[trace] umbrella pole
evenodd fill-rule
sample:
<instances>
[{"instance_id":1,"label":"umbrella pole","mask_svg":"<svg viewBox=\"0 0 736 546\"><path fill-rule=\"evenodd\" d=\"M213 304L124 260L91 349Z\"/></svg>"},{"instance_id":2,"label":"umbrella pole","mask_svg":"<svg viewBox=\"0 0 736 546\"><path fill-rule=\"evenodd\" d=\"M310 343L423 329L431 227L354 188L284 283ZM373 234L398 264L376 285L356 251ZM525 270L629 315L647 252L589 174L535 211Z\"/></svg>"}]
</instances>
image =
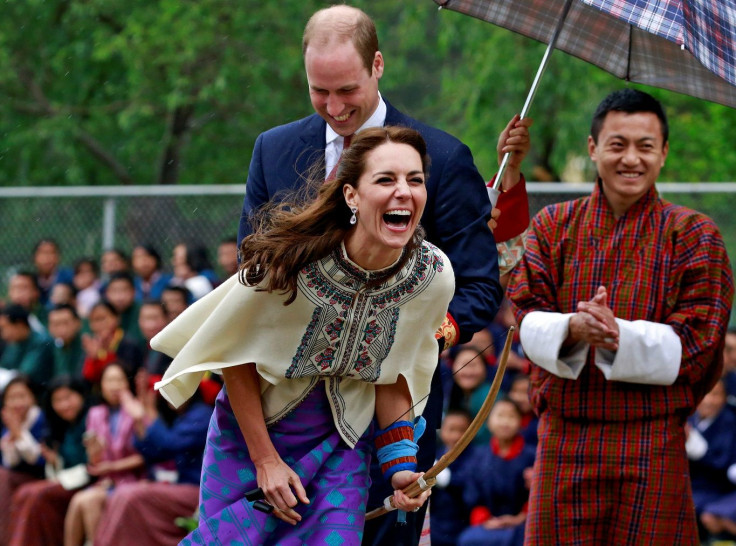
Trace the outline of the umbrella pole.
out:
<instances>
[{"instance_id":1,"label":"umbrella pole","mask_svg":"<svg viewBox=\"0 0 736 546\"><path fill-rule=\"evenodd\" d=\"M520 115L520 119L524 119L527 115L539 85L542 76L548 64L550 55L554 49L571 6L573 0L566 0L562 13L556 28L543 57ZM493 206L495 206L500 190L503 178L510 156L510 152L506 152L503 157L501 165L492 188L488 188L489 197Z\"/></svg>"}]
</instances>

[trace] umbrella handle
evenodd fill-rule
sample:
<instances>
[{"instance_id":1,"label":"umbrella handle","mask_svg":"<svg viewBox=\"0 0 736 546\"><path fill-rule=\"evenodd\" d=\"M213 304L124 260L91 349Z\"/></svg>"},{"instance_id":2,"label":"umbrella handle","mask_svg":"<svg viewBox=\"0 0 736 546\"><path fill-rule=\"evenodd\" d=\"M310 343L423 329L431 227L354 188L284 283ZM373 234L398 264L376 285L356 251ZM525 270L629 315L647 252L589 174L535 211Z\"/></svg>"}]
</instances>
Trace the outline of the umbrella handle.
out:
<instances>
[{"instance_id":1,"label":"umbrella handle","mask_svg":"<svg viewBox=\"0 0 736 546\"><path fill-rule=\"evenodd\" d=\"M494 183L494 187L487 186L486 190L492 207L495 208L499 197L501 192L496 188ZM506 159L506 156L503 158ZM505 154L508 155L510 154ZM505 167L504 168L505 171Z\"/></svg>"},{"instance_id":2,"label":"umbrella handle","mask_svg":"<svg viewBox=\"0 0 736 546\"><path fill-rule=\"evenodd\" d=\"M530 89L520 115L520 119L526 118L537 91L542 76L548 64L550 56L555 47L556 43L572 4L572 0L566 0L562 13L536 74L535 78ZM507 152L503 156L501 164L492 188L499 192L511 153ZM491 198L492 206L495 206L495 202L491 196L491 188L489 188L489 198Z\"/></svg>"}]
</instances>

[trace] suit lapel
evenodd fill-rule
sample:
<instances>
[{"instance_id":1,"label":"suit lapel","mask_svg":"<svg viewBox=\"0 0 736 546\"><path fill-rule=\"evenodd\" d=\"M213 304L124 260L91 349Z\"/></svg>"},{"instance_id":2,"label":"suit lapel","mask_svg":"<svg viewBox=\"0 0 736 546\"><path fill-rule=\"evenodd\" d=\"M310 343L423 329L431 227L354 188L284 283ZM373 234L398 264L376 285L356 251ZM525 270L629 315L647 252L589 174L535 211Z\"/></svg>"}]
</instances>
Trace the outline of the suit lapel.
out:
<instances>
[{"instance_id":1,"label":"suit lapel","mask_svg":"<svg viewBox=\"0 0 736 546\"><path fill-rule=\"evenodd\" d=\"M387 107L385 125L399 125L401 126L406 125L406 116L399 111L395 108L384 98L384 101Z\"/></svg>"},{"instance_id":2,"label":"suit lapel","mask_svg":"<svg viewBox=\"0 0 736 546\"><path fill-rule=\"evenodd\" d=\"M307 173L314 164L319 163L322 175L320 176L325 177L325 160L324 156L326 143L325 142L326 122L318 114L314 114L305 119L305 125L299 136L301 142L299 148L301 151L296 159L297 170L301 173Z\"/></svg>"}]
</instances>

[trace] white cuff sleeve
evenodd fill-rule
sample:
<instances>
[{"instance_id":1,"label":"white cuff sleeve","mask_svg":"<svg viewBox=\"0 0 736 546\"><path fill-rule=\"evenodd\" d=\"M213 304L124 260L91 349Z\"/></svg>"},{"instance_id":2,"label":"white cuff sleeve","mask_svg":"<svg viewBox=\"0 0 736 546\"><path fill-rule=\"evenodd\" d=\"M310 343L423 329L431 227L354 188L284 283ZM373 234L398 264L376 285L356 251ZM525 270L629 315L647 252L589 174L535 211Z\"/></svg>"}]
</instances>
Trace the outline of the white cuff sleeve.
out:
<instances>
[{"instance_id":1,"label":"white cuff sleeve","mask_svg":"<svg viewBox=\"0 0 736 546\"><path fill-rule=\"evenodd\" d=\"M446 468L440 472L436 477L436 486L441 489L445 489L450 483L452 478L452 473L450 468Z\"/></svg>"},{"instance_id":2,"label":"white cuff sleeve","mask_svg":"<svg viewBox=\"0 0 736 546\"><path fill-rule=\"evenodd\" d=\"M730 465L727 471L727 475L729 480L733 483L736 484L736 463Z\"/></svg>"},{"instance_id":3,"label":"white cuff sleeve","mask_svg":"<svg viewBox=\"0 0 736 546\"><path fill-rule=\"evenodd\" d=\"M595 364L602 372L607 380L654 385L672 385L678 377L681 362L682 348L680 339L671 326L642 320L630 321L616 318L620 333L618 349L615 353L604 349L596 349Z\"/></svg>"},{"instance_id":4,"label":"white cuff sleeve","mask_svg":"<svg viewBox=\"0 0 736 546\"><path fill-rule=\"evenodd\" d=\"M564 357L559 357L560 350L569 332L569 321L572 313L566 314L551 312L533 311L525 316L520 327L520 338L525 355L535 364L553 374L565 379L577 379L581 372L587 357L589 345L581 342L575 345Z\"/></svg>"},{"instance_id":5,"label":"white cuff sleeve","mask_svg":"<svg viewBox=\"0 0 736 546\"><path fill-rule=\"evenodd\" d=\"M16 442L16 447L20 455L25 462L29 464L35 464L38 460L41 454L41 450L39 442L36 440L28 430L24 430L21 435L21 436Z\"/></svg>"},{"instance_id":6,"label":"white cuff sleeve","mask_svg":"<svg viewBox=\"0 0 736 546\"><path fill-rule=\"evenodd\" d=\"M708 449L708 442L696 428L692 427L689 432L685 447L688 458L695 461L700 460L706 453Z\"/></svg>"},{"instance_id":7,"label":"white cuff sleeve","mask_svg":"<svg viewBox=\"0 0 736 546\"><path fill-rule=\"evenodd\" d=\"M20 462L20 458L13 442L9 440L8 433L5 434L0 441L3 466L10 468L17 466Z\"/></svg>"}]
</instances>

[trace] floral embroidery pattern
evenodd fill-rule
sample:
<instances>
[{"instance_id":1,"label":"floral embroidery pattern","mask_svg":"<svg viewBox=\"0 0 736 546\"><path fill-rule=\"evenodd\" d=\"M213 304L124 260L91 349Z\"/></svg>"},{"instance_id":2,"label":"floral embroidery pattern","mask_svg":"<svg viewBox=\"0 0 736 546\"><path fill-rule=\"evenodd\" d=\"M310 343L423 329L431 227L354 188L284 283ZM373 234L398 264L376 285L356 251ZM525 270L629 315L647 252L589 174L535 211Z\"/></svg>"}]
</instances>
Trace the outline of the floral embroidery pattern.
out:
<instances>
[{"instance_id":1,"label":"floral embroidery pattern","mask_svg":"<svg viewBox=\"0 0 736 546\"><path fill-rule=\"evenodd\" d=\"M375 320L371 320L366 326L363 330L363 343L369 344L373 342L378 335L382 332L382 328L377 324Z\"/></svg>"},{"instance_id":2,"label":"floral embroidery pattern","mask_svg":"<svg viewBox=\"0 0 736 546\"><path fill-rule=\"evenodd\" d=\"M365 381L375 381L380 377L381 365L393 345L399 317L399 304L418 296L429 284L436 273L442 271L444 266L441 255L435 252L432 245L426 243L413 254L402 269L380 280L380 275L361 270L349 262L338 248L332 255L305 267L300 273L298 284L300 293L314 303L315 309L285 376L291 378L315 376L335 376L358 377ZM380 284L369 289L365 288L367 282L381 280Z\"/></svg>"}]
</instances>

